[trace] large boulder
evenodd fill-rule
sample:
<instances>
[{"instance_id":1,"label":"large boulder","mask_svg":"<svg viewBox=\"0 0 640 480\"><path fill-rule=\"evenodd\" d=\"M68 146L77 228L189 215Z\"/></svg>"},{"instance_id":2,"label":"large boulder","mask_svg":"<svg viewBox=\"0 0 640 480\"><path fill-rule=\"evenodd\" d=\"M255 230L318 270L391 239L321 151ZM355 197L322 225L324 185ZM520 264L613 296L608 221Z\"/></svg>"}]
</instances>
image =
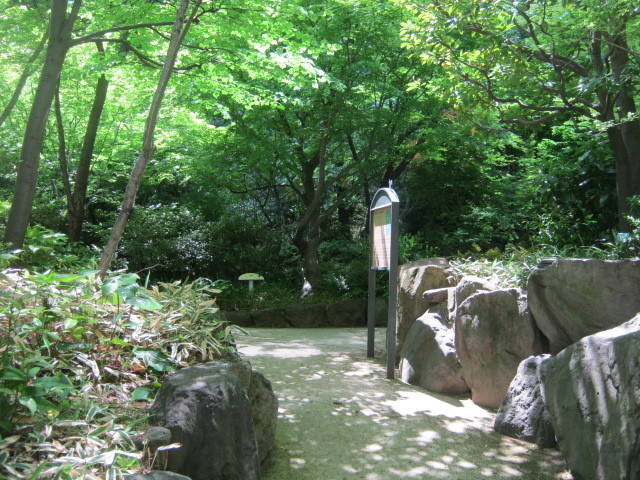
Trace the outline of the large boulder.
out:
<instances>
[{"instance_id":1,"label":"large boulder","mask_svg":"<svg viewBox=\"0 0 640 480\"><path fill-rule=\"evenodd\" d=\"M185 368L171 375L160 389L151 408L154 422L170 430L173 443L181 443L181 448L169 450L167 470L188 476L195 480L248 480L260 478L260 460L267 457L273 447L273 431L258 423L254 429L254 416L258 416L265 421L275 421L277 402L266 379L250 369L248 365L241 362L210 362L203 365ZM269 410L258 413L256 404L265 405L270 403ZM256 431L266 433L261 440L257 441ZM264 444L266 436L272 440L270 445ZM257 450L262 442L262 454ZM272 400L264 399L271 394ZM254 391L250 390L255 383Z\"/></svg>"},{"instance_id":2,"label":"large boulder","mask_svg":"<svg viewBox=\"0 0 640 480\"><path fill-rule=\"evenodd\" d=\"M463 371L463 377L471 389L473 402L479 405L496 409L500 406L521 361L530 356L544 353L544 344L540 334L527 308L526 293L519 289L507 289L488 292L479 292L469 297L456 309L455 326L455 346Z\"/></svg>"},{"instance_id":3,"label":"large boulder","mask_svg":"<svg viewBox=\"0 0 640 480\"><path fill-rule=\"evenodd\" d=\"M329 325L335 327L357 327L366 326L367 323L366 314L367 301L362 299L345 299L327 307L327 311L326 314Z\"/></svg>"},{"instance_id":4,"label":"large boulder","mask_svg":"<svg viewBox=\"0 0 640 480\"><path fill-rule=\"evenodd\" d=\"M549 359L550 355L546 354L538 356L532 356L524 360L519 366L517 372L499 409L494 422L494 428L497 432L547 448L555 446L556 442L550 415L543 402L540 386L539 368L541 363Z\"/></svg>"},{"instance_id":5,"label":"large boulder","mask_svg":"<svg viewBox=\"0 0 640 480\"><path fill-rule=\"evenodd\" d=\"M580 480L640 480L640 315L619 326L584 338L567 348L551 359L542 363L540 370L543 399L551 415L559 446L575 479Z\"/></svg>"},{"instance_id":6,"label":"large boulder","mask_svg":"<svg viewBox=\"0 0 640 480\"><path fill-rule=\"evenodd\" d=\"M249 361L243 360L237 360L224 363L237 375L249 398L253 425L261 463L271 456L275 447L275 435L278 407L278 401L276 396L272 389L271 383L262 373L253 370Z\"/></svg>"},{"instance_id":7,"label":"large boulder","mask_svg":"<svg viewBox=\"0 0 640 480\"><path fill-rule=\"evenodd\" d=\"M468 392L469 388L462 376L462 369L455 352L453 330L447 327L441 316L433 313L425 313L413 325L406 339L402 349L399 370L401 379L405 382L419 386L433 392L448 394L459 394Z\"/></svg>"},{"instance_id":8,"label":"large boulder","mask_svg":"<svg viewBox=\"0 0 640 480\"><path fill-rule=\"evenodd\" d=\"M446 259L439 258L425 259L399 266L398 281L397 322L396 331L396 359L398 359L406 337L415 320L425 313L430 304L428 300L423 298L424 291L451 286L449 264Z\"/></svg>"},{"instance_id":9,"label":"large boulder","mask_svg":"<svg viewBox=\"0 0 640 480\"><path fill-rule=\"evenodd\" d=\"M301 328L315 328L326 327L328 326L326 305L321 303L319 304L291 304L284 307L283 316L287 323L294 327Z\"/></svg>"},{"instance_id":10,"label":"large boulder","mask_svg":"<svg viewBox=\"0 0 640 480\"><path fill-rule=\"evenodd\" d=\"M479 292L487 292L499 290L499 288L493 283L488 280L475 276L469 275L461 278L453 290L449 298L449 306L450 314L452 318L452 323L455 318L455 313L459 305L461 305L466 299Z\"/></svg>"},{"instance_id":11,"label":"large boulder","mask_svg":"<svg viewBox=\"0 0 640 480\"><path fill-rule=\"evenodd\" d=\"M584 337L617 326L631 318L640 310L640 260L636 259L631 260L613 261L589 259L550 259L540 263L532 272L528 280L529 306L538 326L549 340L551 352L556 353Z\"/></svg>"},{"instance_id":12,"label":"large boulder","mask_svg":"<svg viewBox=\"0 0 640 480\"><path fill-rule=\"evenodd\" d=\"M250 402L253 425L259 454L260 462L263 463L272 455L275 448L275 437L278 408L278 400L272 389L271 383L261 372L251 371L251 377L249 385L247 389Z\"/></svg>"}]
</instances>

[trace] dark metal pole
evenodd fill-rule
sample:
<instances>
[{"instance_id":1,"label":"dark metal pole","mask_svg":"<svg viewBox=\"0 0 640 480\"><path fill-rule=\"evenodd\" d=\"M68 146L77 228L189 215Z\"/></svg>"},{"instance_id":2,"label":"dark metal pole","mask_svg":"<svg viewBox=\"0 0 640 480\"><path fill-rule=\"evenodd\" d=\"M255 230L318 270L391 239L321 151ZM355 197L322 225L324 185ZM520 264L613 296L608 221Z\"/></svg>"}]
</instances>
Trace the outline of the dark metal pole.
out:
<instances>
[{"instance_id":1,"label":"dark metal pole","mask_svg":"<svg viewBox=\"0 0 640 480\"><path fill-rule=\"evenodd\" d=\"M391 204L392 212L391 234L390 253L389 278L389 298L387 328L387 379L394 379L395 371L396 331L397 303L398 271L398 248L399 226L398 217L399 219L399 205L397 201Z\"/></svg>"}]
</instances>

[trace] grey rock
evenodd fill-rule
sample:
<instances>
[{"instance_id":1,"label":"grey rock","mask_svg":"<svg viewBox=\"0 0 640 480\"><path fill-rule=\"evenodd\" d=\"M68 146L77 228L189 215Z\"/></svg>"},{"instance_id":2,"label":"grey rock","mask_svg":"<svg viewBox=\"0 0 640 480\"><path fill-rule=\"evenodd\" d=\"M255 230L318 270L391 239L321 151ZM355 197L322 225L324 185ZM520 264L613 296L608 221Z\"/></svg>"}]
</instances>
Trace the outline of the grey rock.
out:
<instances>
[{"instance_id":1,"label":"grey rock","mask_svg":"<svg viewBox=\"0 0 640 480\"><path fill-rule=\"evenodd\" d=\"M398 360L406 337L414 322L427 311L430 304L423 296L424 291L448 287L450 286L448 263L444 258L435 258L431 259L424 259L399 266L396 338L396 359Z\"/></svg>"},{"instance_id":2,"label":"grey rock","mask_svg":"<svg viewBox=\"0 0 640 480\"><path fill-rule=\"evenodd\" d=\"M255 326L255 324L250 311L246 311L238 310L236 311L227 311L223 312L223 318L230 323L242 327L251 327Z\"/></svg>"},{"instance_id":3,"label":"grey rock","mask_svg":"<svg viewBox=\"0 0 640 480\"><path fill-rule=\"evenodd\" d=\"M282 328L292 326L284 319L282 309L275 307L270 307L268 308L254 310L251 312L251 316L256 327L265 328Z\"/></svg>"},{"instance_id":4,"label":"grey rock","mask_svg":"<svg viewBox=\"0 0 640 480\"><path fill-rule=\"evenodd\" d=\"M275 435L277 419L278 405L277 397L273 391L271 383L262 373L253 370L249 361L239 359L226 362L215 362L221 365L225 365L237 375L250 400L252 420L261 464L272 455L275 448Z\"/></svg>"},{"instance_id":5,"label":"grey rock","mask_svg":"<svg viewBox=\"0 0 640 480\"><path fill-rule=\"evenodd\" d=\"M376 302L375 304L376 308L375 321L375 327L386 327L388 323L388 300L383 298L376 298Z\"/></svg>"},{"instance_id":6,"label":"grey rock","mask_svg":"<svg viewBox=\"0 0 640 480\"><path fill-rule=\"evenodd\" d=\"M426 301L428 305L440 304L448 301L449 296L451 288L441 288L437 289L428 290L423 293L423 297Z\"/></svg>"},{"instance_id":7,"label":"grey rock","mask_svg":"<svg viewBox=\"0 0 640 480\"><path fill-rule=\"evenodd\" d=\"M137 473L123 476L125 480L193 480L189 477L172 472L164 471L152 471L144 474L140 473Z\"/></svg>"},{"instance_id":8,"label":"grey rock","mask_svg":"<svg viewBox=\"0 0 640 480\"><path fill-rule=\"evenodd\" d=\"M529 305L536 322L541 330L549 340L552 353L556 353L584 337L617 326L631 318L640 310L640 259L632 259L614 261L587 259L551 259L542 263L533 270L528 280Z\"/></svg>"},{"instance_id":9,"label":"grey rock","mask_svg":"<svg viewBox=\"0 0 640 480\"><path fill-rule=\"evenodd\" d=\"M366 326L366 300L360 299L345 299L327 307L327 319L330 326L337 327L357 327Z\"/></svg>"},{"instance_id":10,"label":"grey rock","mask_svg":"<svg viewBox=\"0 0 640 480\"><path fill-rule=\"evenodd\" d=\"M541 365L540 372L543 399L550 413L560 449L575 479L622 480L638 480L640 476L640 314L631 320L617 327L583 338Z\"/></svg>"},{"instance_id":11,"label":"grey rock","mask_svg":"<svg viewBox=\"0 0 640 480\"><path fill-rule=\"evenodd\" d=\"M169 376L158 392L151 408L151 412L157 424L171 430L173 442L181 443L181 448L169 450L167 470L191 477L194 480L252 480L260 478L260 464L252 418L249 398L238 376L228 364L215 362L183 369Z\"/></svg>"},{"instance_id":12,"label":"grey rock","mask_svg":"<svg viewBox=\"0 0 640 480\"><path fill-rule=\"evenodd\" d=\"M150 465L160 468L165 468L167 464L167 451L158 452L158 448L164 446L171 444L171 432L169 429L162 427L151 427L143 434L141 439L143 454L143 464Z\"/></svg>"},{"instance_id":13,"label":"grey rock","mask_svg":"<svg viewBox=\"0 0 640 480\"><path fill-rule=\"evenodd\" d=\"M540 389L540 381L539 372L540 364L549 359L550 355L546 354L538 356L532 356L522 361L495 418L494 429L499 433L532 443L544 448L549 448L556 445L555 435L551 421L551 417L545 406Z\"/></svg>"},{"instance_id":14,"label":"grey rock","mask_svg":"<svg viewBox=\"0 0 640 480\"><path fill-rule=\"evenodd\" d=\"M277 421L278 405L277 395L273 392L271 382L260 372L253 371L252 381L248 392L251 404L252 417L261 464L270 458L275 450L275 438Z\"/></svg>"},{"instance_id":15,"label":"grey rock","mask_svg":"<svg viewBox=\"0 0 640 480\"><path fill-rule=\"evenodd\" d=\"M544 353L544 342L527 308L526 293L519 289L507 289L488 292L479 292L470 296L456 309L455 326L455 341L456 351L463 370L463 377L471 389L473 402L479 405L496 409L500 406L515 375L520 362L529 356Z\"/></svg>"},{"instance_id":16,"label":"grey rock","mask_svg":"<svg viewBox=\"0 0 640 480\"><path fill-rule=\"evenodd\" d=\"M399 370L401 379L405 382L419 386L433 392L448 394L460 394L469 392L469 387L462 377L462 368L456 356L454 345L454 332L444 324L441 316L431 313L424 313L413 325L405 340L401 354Z\"/></svg>"},{"instance_id":17,"label":"grey rock","mask_svg":"<svg viewBox=\"0 0 640 480\"><path fill-rule=\"evenodd\" d=\"M283 315L287 323L294 327L301 328L319 328L328 326L327 315L327 309L325 305L321 303L317 304L293 304L289 305L284 308Z\"/></svg>"},{"instance_id":18,"label":"grey rock","mask_svg":"<svg viewBox=\"0 0 640 480\"><path fill-rule=\"evenodd\" d=\"M466 299L479 292L489 292L498 290L497 286L488 280L474 276L463 276L454 289L453 294L453 306L452 311L454 312Z\"/></svg>"}]
</instances>

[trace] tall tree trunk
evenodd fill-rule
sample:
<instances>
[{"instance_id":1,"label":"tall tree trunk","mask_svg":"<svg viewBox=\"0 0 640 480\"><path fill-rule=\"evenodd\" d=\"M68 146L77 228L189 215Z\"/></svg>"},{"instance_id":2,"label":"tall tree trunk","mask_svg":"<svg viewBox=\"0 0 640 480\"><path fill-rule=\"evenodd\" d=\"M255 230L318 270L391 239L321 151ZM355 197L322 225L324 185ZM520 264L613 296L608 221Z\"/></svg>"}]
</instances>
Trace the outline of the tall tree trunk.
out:
<instances>
[{"instance_id":1,"label":"tall tree trunk","mask_svg":"<svg viewBox=\"0 0 640 480\"><path fill-rule=\"evenodd\" d=\"M303 151L299 152L299 157L301 168L301 199L305 205L305 214L298 224L293 240L294 244L303 258L303 265L304 275L308 285L303 286L303 296L310 296L320 291L321 287L321 275L318 251L320 243L321 207L321 200L325 192L324 173L329 136L325 133L321 138L318 150L312 158L307 159ZM315 176L316 168L319 172L317 183Z\"/></svg>"},{"instance_id":2,"label":"tall tree trunk","mask_svg":"<svg viewBox=\"0 0 640 480\"><path fill-rule=\"evenodd\" d=\"M56 87L70 42L72 29L83 0L75 0L70 13L67 18L67 0L52 0L49 38L44 65L37 88L27 124L23 141L12 203L7 223L4 241L11 244L15 248L22 248L34 200L39 161L44 139L46 123Z\"/></svg>"},{"instance_id":3,"label":"tall tree trunk","mask_svg":"<svg viewBox=\"0 0 640 480\"><path fill-rule=\"evenodd\" d=\"M303 272L306 282L303 288L302 293L302 297L311 296L320 291L321 287L321 272L319 256L319 248L321 241L320 234L319 209L315 208L311 214L311 218L309 224L304 228L299 227L293 240L294 244L301 255L303 260ZM314 208L309 206L306 208Z\"/></svg>"},{"instance_id":4,"label":"tall tree trunk","mask_svg":"<svg viewBox=\"0 0 640 480\"><path fill-rule=\"evenodd\" d=\"M630 212L629 197L640 194L640 121L635 117L637 110L633 94L634 86L631 78L625 71L629 65L628 45L624 31L609 40L612 45L610 59L613 77L620 86L616 94L615 106L619 115L617 125L609 129L608 136L616 158L617 178L619 225L621 232L630 232L631 227L627 218Z\"/></svg>"},{"instance_id":5,"label":"tall tree trunk","mask_svg":"<svg viewBox=\"0 0 640 480\"><path fill-rule=\"evenodd\" d=\"M166 56L156 90L154 94L146 121L141 152L132 170L129 182L128 182L118 216L104 250L99 264L100 276L104 278L123 235L134 205L136 196L144 175L145 170L156 148L154 144L154 135L160 108L172 71L176 62L180 47L197 11L202 0L196 0L189 18L185 22L186 12L189 5L189 0L182 0L177 12Z\"/></svg>"},{"instance_id":6,"label":"tall tree trunk","mask_svg":"<svg viewBox=\"0 0 640 480\"><path fill-rule=\"evenodd\" d=\"M73 194L68 205L68 237L71 242L80 241L85 210L86 196L90 171L98 129L106 99L109 83L103 72L98 79L95 91L94 100L86 129L82 147L74 180ZM104 49L101 42L95 42L100 53L104 53Z\"/></svg>"},{"instance_id":7,"label":"tall tree trunk","mask_svg":"<svg viewBox=\"0 0 640 480\"><path fill-rule=\"evenodd\" d=\"M37 68L33 65L39 57L47 42L49 33L47 29L41 40L32 54L27 61L25 66L12 95L8 103L5 107L0 115L0 126L4 123L11 113L17 102L28 79L35 71Z\"/></svg>"}]
</instances>

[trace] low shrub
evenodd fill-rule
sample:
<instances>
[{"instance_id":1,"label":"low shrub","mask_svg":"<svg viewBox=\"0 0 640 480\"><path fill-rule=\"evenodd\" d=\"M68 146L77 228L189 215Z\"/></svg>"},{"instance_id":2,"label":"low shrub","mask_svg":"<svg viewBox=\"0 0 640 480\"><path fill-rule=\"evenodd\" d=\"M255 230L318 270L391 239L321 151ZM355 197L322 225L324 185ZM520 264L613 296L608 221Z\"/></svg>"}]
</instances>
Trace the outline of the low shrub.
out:
<instances>
[{"instance_id":1,"label":"low shrub","mask_svg":"<svg viewBox=\"0 0 640 480\"><path fill-rule=\"evenodd\" d=\"M235 355L234 328L219 320L214 296L217 292L208 281L178 282L144 288L135 274L119 273L102 283L97 280L95 270L62 273L6 269L0 272L0 438L0 477L23 479L45 478L78 479L115 478L122 473L140 470L140 455L135 449L132 437L144 423L143 402L150 400L165 374L178 368L212 359Z\"/></svg>"}]
</instances>

